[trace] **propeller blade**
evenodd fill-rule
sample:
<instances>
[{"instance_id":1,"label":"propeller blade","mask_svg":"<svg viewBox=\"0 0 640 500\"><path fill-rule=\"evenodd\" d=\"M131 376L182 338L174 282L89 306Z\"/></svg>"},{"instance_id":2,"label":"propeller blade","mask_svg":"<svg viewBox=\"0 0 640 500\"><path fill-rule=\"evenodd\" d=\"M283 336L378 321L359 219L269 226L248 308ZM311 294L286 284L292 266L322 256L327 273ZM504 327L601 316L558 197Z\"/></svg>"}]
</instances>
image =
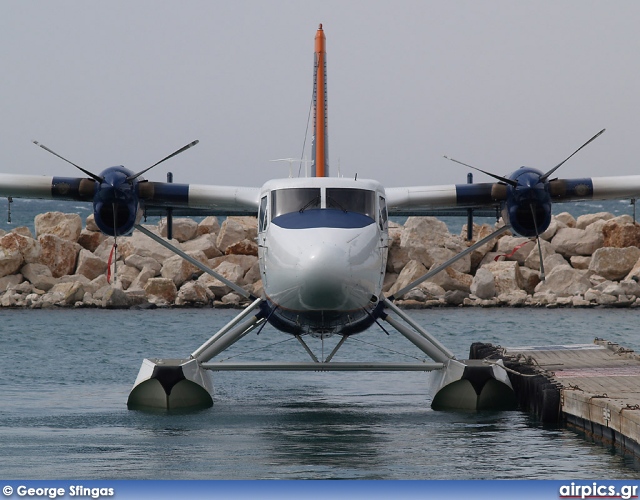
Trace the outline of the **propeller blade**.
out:
<instances>
[{"instance_id":1,"label":"propeller blade","mask_svg":"<svg viewBox=\"0 0 640 500\"><path fill-rule=\"evenodd\" d=\"M512 186L513 187L517 187L517 182L511 179L506 178L480 169L459 161L449 157L445 155L443 155L445 159L447 159L454 162L483 173L503 182Z\"/></svg>"},{"instance_id":2,"label":"propeller blade","mask_svg":"<svg viewBox=\"0 0 640 500\"><path fill-rule=\"evenodd\" d=\"M540 264L540 277L541 281L545 281L545 274L543 260L542 252L541 247L540 238L538 235L537 239L537 242L539 254Z\"/></svg>"},{"instance_id":3,"label":"propeller blade","mask_svg":"<svg viewBox=\"0 0 640 500\"><path fill-rule=\"evenodd\" d=\"M159 161L153 165L137 173L127 177L127 181L131 181L134 180L151 169L163 162L185 151L198 144L200 140L195 140L166 157Z\"/></svg>"},{"instance_id":4,"label":"propeller blade","mask_svg":"<svg viewBox=\"0 0 640 500\"><path fill-rule=\"evenodd\" d=\"M601 131L596 134L590 139L575 151L571 155L554 167L540 178L541 181L544 182L562 165L579 151L605 132L606 129L602 129Z\"/></svg>"},{"instance_id":5,"label":"propeller blade","mask_svg":"<svg viewBox=\"0 0 640 500\"><path fill-rule=\"evenodd\" d=\"M530 204L536 236L538 250L539 254L540 266L540 275L541 281L545 281L545 275L543 261L543 257L541 248L540 237L538 229L537 222L535 216L535 212L533 204Z\"/></svg>"},{"instance_id":6,"label":"propeller blade","mask_svg":"<svg viewBox=\"0 0 640 500\"><path fill-rule=\"evenodd\" d=\"M104 182L103 178L86 170L65 158L58 154L53 151L44 145L39 143L39 142L34 140L33 143L48 152L52 154L77 168L91 178L100 183Z\"/></svg>"}]
</instances>

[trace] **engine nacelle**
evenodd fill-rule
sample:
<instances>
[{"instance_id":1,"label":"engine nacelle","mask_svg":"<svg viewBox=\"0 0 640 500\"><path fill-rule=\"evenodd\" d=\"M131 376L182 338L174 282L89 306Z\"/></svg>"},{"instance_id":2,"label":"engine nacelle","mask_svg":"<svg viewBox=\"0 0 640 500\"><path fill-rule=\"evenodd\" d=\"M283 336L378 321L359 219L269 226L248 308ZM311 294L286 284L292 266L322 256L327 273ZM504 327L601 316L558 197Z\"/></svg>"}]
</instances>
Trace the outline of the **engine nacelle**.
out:
<instances>
[{"instance_id":1,"label":"engine nacelle","mask_svg":"<svg viewBox=\"0 0 640 500\"><path fill-rule=\"evenodd\" d=\"M115 166L105 170L99 175L105 180L96 186L93 201L93 209L96 224L101 231L110 236L119 236L131 234L135 224L142 218L137 190L138 180L136 179L129 181L127 177L133 175L131 171L121 166Z\"/></svg>"},{"instance_id":2,"label":"engine nacelle","mask_svg":"<svg viewBox=\"0 0 640 500\"><path fill-rule=\"evenodd\" d=\"M551 220L552 202L549 187L549 183L541 180L543 173L539 170L527 167L522 167L510 175L509 179L516 181L517 186L506 185L507 192L502 213L505 223L510 224L514 232L525 237L534 237L540 235L549 227Z\"/></svg>"}]
</instances>

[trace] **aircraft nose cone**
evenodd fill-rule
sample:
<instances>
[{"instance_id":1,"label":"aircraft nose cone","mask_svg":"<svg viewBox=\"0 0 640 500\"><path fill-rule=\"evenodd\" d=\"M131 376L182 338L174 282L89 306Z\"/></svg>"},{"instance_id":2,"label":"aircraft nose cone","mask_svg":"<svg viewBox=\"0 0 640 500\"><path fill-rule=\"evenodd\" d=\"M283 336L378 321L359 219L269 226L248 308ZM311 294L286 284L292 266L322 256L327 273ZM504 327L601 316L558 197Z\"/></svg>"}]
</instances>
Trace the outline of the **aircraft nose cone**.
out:
<instances>
[{"instance_id":1,"label":"aircraft nose cone","mask_svg":"<svg viewBox=\"0 0 640 500\"><path fill-rule=\"evenodd\" d=\"M348 294L345 288L344 283L350 272L348 258L346 251L335 248L317 248L311 249L300 262L300 276L304 276L304 281L300 284L299 295L301 304L313 310L330 310L342 308L348 299Z\"/></svg>"}]
</instances>

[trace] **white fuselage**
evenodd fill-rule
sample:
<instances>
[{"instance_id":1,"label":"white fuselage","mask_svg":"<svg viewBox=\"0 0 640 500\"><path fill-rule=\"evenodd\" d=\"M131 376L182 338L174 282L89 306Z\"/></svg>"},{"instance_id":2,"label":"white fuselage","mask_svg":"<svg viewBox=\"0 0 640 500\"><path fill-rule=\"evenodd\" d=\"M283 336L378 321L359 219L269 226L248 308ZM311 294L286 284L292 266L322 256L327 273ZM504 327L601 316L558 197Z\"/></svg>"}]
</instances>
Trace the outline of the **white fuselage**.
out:
<instances>
[{"instance_id":1,"label":"white fuselage","mask_svg":"<svg viewBox=\"0 0 640 500\"><path fill-rule=\"evenodd\" d=\"M260 264L265 295L273 308L271 321L276 327L292 333L356 333L370 324L369 311L376 305L382 289L386 265L388 238L384 189L375 181L335 178L305 178L270 181L262 187L258 238Z\"/></svg>"}]
</instances>

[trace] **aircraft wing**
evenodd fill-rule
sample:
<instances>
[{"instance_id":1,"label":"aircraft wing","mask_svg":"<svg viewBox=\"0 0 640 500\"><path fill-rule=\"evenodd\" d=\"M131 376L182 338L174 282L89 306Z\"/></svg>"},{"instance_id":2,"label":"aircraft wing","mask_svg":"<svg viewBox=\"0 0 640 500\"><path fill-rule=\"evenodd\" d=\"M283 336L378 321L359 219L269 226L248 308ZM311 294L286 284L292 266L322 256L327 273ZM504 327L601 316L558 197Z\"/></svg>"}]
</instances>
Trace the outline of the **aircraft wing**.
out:
<instances>
[{"instance_id":1,"label":"aircraft wing","mask_svg":"<svg viewBox=\"0 0 640 500\"><path fill-rule=\"evenodd\" d=\"M494 214L508 199L508 186L501 182L495 183L462 184L385 188L389 216L414 215L464 215L469 208L474 208L474 213L481 214L476 209ZM547 188L553 203L614 199L640 199L640 174L631 176L619 176L567 179L555 179L547 182Z\"/></svg>"},{"instance_id":2,"label":"aircraft wing","mask_svg":"<svg viewBox=\"0 0 640 500\"><path fill-rule=\"evenodd\" d=\"M490 215L495 215L495 209L500 207L500 201L492 198L491 194L493 183L486 183L482 184L469 184L401 187L385 189L388 211L390 216L427 215L465 215L467 211L458 209L476 208L491 211Z\"/></svg>"},{"instance_id":3,"label":"aircraft wing","mask_svg":"<svg viewBox=\"0 0 640 500\"><path fill-rule=\"evenodd\" d=\"M159 182L141 181L136 183L137 195L141 207L149 215L166 215L166 208L172 208L175 215L257 215L260 189L253 187L217 186L211 185L163 183ZM85 178L0 174L0 197L43 199L51 199L92 202L96 193L98 184L91 179Z\"/></svg>"}]
</instances>

